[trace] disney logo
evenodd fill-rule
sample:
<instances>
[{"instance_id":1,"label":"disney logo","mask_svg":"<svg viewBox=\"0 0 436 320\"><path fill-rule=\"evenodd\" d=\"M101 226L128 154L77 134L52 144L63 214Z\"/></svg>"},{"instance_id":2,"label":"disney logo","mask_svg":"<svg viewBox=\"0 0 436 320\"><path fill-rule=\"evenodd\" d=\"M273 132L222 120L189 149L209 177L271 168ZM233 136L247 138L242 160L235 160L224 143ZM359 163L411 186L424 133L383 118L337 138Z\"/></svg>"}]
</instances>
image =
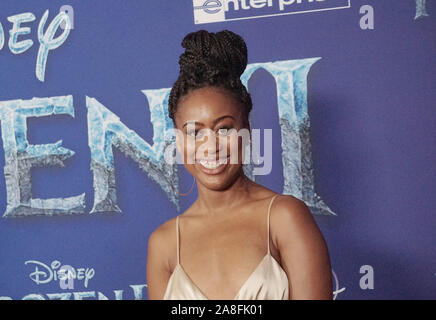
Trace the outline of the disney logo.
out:
<instances>
[{"instance_id":1,"label":"disney logo","mask_svg":"<svg viewBox=\"0 0 436 320\"><path fill-rule=\"evenodd\" d=\"M29 274L30 279L37 284L44 284L48 283L52 281L60 281L61 288L66 288L64 284L66 280L70 281L75 279L84 281L84 287L87 288L89 280L92 279L95 274L95 270L92 268L78 268L76 269L68 265L61 266L61 261L54 260L49 266L41 262L33 260L28 260L23 264L34 266L34 271ZM72 288L70 285L68 288Z\"/></svg>"}]
</instances>

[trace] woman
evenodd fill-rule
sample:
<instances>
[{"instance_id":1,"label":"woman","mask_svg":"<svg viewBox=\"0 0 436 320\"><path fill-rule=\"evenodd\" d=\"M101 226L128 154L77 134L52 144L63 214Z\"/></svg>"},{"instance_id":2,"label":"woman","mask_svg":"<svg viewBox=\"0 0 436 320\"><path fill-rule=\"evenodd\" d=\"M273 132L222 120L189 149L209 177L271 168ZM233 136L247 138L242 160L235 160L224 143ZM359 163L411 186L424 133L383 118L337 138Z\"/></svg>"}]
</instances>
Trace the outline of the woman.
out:
<instances>
[{"instance_id":1,"label":"woman","mask_svg":"<svg viewBox=\"0 0 436 320\"><path fill-rule=\"evenodd\" d=\"M250 129L248 120L252 104L251 97L239 79L247 65L247 50L245 42L239 35L227 30L215 33L200 30L189 34L183 39L182 46L187 50L180 57L180 74L171 91L169 101L169 114L175 124L177 149L184 158L184 165L197 182L198 198L184 213L164 223L150 235L148 244L147 277L149 299L212 299L216 300L239 299L249 300L284 299L332 299L331 267L326 243L310 212L304 202L290 195L279 194L248 179L243 172L243 152L245 144L237 132ZM237 143L230 143L236 137Z\"/></svg>"}]
</instances>

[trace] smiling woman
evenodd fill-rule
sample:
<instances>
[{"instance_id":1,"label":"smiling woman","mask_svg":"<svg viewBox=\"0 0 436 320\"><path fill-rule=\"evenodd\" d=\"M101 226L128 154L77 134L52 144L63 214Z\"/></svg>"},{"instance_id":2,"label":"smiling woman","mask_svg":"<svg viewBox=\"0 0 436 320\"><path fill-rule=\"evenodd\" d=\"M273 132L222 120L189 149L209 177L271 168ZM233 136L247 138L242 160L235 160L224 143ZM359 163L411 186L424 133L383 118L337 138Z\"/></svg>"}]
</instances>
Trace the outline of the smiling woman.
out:
<instances>
[{"instance_id":1,"label":"smiling woman","mask_svg":"<svg viewBox=\"0 0 436 320\"><path fill-rule=\"evenodd\" d=\"M250 132L249 117L253 101L240 79L247 65L247 46L239 35L227 30L215 33L200 30L189 34L183 39L182 46L187 50L180 57L180 74L171 91L169 101L169 114L176 130L176 145L184 160L184 165L197 181L198 198L184 213L164 223L151 234L148 241L147 280L149 299L242 299L247 300L332 299L332 281L329 255L325 241L310 212L304 202L290 195L279 194L249 179L243 172L244 154L243 150L248 140L240 132Z\"/></svg>"}]
</instances>

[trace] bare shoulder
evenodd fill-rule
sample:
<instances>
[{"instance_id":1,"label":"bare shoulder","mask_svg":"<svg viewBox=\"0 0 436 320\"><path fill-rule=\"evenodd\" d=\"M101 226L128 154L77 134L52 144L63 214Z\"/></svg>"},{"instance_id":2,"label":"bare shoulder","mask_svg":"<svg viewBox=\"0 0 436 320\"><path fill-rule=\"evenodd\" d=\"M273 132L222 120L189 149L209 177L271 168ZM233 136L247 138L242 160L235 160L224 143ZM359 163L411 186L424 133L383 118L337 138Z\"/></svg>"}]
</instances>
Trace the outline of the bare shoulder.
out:
<instances>
[{"instance_id":1,"label":"bare shoulder","mask_svg":"<svg viewBox=\"0 0 436 320\"><path fill-rule=\"evenodd\" d=\"M329 254L326 242L309 209L303 201L289 195L281 195L275 199L276 203L271 207L270 226L272 236L275 242L281 258L282 265L290 281L290 296L293 299L332 299L332 281L331 268Z\"/></svg>"},{"instance_id":2,"label":"bare shoulder","mask_svg":"<svg viewBox=\"0 0 436 320\"><path fill-rule=\"evenodd\" d=\"M175 218L172 218L161 225L150 234L148 241L148 250L146 272L149 300L162 299L164 296L168 280L171 274L171 266L174 262L176 253L176 243Z\"/></svg>"},{"instance_id":3,"label":"bare shoulder","mask_svg":"<svg viewBox=\"0 0 436 320\"><path fill-rule=\"evenodd\" d=\"M273 203L273 209L275 213L275 220L290 219L303 219L312 218L311 213L305 202L291 195L279 194L276 198ZM272 211L271 212L271 220L272 218Z\"/></svg>"},{"instance_id":4,"label":"bare shoulder","mask_svg":"<svg viewBox=\"0 0 436 320\"><path fill-rule=\"evenodd\" d=\"M281 194L275 199L271 208L270 219L271 231L280 246L280 240L287 241L293 238L296 238L300 240L307 240L307 238L320 238L320 231L308 207L305 202L291 195L285 195Z\"/></svg>"},{"instance_id":5,"label":"bare shoulder","mask_svg":"<svg viewBox=\"0 0 436 320\"><path fill-rule=\"evenodd\" d=\"M148 240L148 249L150 257L154 259L159 260L161 265L163 265L166 269L170 270L170 265L171 257L175 255L176 251L176 217L172 218L173 219L168 220L162 224L151 233Z\"/></svg>"}]
</instances>

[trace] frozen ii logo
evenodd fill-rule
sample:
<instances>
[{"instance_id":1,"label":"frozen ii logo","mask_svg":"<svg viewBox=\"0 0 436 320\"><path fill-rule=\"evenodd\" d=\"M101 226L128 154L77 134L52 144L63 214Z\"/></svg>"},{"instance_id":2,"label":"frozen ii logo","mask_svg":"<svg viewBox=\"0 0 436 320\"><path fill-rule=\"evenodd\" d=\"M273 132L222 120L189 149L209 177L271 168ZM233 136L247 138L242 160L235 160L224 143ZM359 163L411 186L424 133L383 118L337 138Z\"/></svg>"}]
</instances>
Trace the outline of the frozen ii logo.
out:
<instances>
[{"instance_id":1,"label":"frozen ii logo","mask_svg":"<svg viewBox=\"0 0 436 320\"><path fill-rule=\"evenodd\" d=\"M177 163L164 160L175 151L174 128L167 112L167 106L170 88L142 91L148 101L153 129L153 144L146 142L134 131L128 128L118 117L95 98L86 96L88 135L88 141L91 157L90 167L93 173L94 203L90 213L103 212L120 212L117 202L114 161L112 147L117 148L135 161L151 180L158 184L167 195L170 200L179 210ZM38 215L51 215L80 214L85 212L84 193L66 198L37 199L32 197L31 174L32 167L57 165L64 166L64 161L74 155L74 151L64 147L61 140L50 144L30 144L27 138L27 118L64 114L74 117L74 101L71 95L27 99L0 101L0 117L5 158L4 172L6 183L7 205L4 217L12 217ZM277 88L277 100L281 139L284 184L283 193L293 195L305 201L314 213L334 215L314 190L314 179L311 155L309 130L310 126L307 110L307 74L310 68L319 58L303 59L249 64L241 79L245 85L255 71L261 68L267 71L274 77ZM244 170L248 177L255 179L255 167L252 163L244 165ZM265 148L271 148L271 144L265 143ZM271 154L270 149L263 152Z\"/></svg>"}]
</instances>

